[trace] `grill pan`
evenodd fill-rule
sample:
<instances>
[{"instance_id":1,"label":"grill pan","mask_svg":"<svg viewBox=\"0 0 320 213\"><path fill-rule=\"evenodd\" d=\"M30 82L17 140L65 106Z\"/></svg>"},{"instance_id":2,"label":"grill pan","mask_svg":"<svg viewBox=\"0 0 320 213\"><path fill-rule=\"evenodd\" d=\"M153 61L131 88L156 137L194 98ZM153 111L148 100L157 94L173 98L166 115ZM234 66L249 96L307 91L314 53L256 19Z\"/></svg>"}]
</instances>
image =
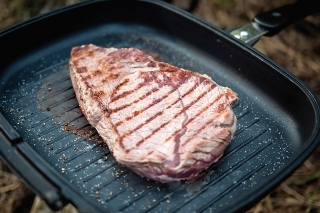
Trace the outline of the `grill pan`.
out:
<instances>
[{"instance_id":1,"label":"grill pan","mask_svg":"<svg viewBox=\"0 0 320 213\"><path fill-rule=\"evenodd\" d=\"M250 46L236 39L228 33L205 22L188 13L163 2L153 1L90 1L67 7L22 23L0 33L1 50L0 103L0 154L2 158L29 188L45 200L52 209L59 210L67 203L71 203L81 212L239 212L249 208L269 193L296 169L310 154L319 143L319 100L307 86L283 68ZM158 59L180 67L208 74L219 84L231 88L238 93L240 101L233 109L238 119L237 131L233 140L226 150L223 158L194 180L162 184L142 178L116 162L95 131L89 125L79 109L68 73L68 63L71 46L91 43L106 47L136 47L144 50Z\"/></svg>"}]
</instances>

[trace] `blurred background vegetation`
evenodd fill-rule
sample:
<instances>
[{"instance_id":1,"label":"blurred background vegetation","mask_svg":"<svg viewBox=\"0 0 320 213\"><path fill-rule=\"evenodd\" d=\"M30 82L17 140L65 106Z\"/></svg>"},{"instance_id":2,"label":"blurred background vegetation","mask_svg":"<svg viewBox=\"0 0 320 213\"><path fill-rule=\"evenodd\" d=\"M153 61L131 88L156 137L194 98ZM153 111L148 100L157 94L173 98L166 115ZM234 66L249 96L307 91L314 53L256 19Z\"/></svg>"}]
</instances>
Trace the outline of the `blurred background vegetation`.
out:
<instances>
[{"instance_id":1,"label":"blurred background vegetation","mask_svg":"<svg viewBox=\"0 0 320 213\"><path fill-rule=\"evenodd\" d=\"M62 7L80 2L80 0L0 0L0 29L6 28L12 25L31 18L40 14L46 13L48 12Z\"/></svg>"},{"instance_id":2,"label":"blurred background vegetation","mask_svg":"<svg viewBox=\"0 0 320 213\"><path fill-rule=\"evenodd\" d=\"M316 93L320 98L320 14L309 16L309 17L289 27L272 38L263 38L254 46L260 51L268 56L287 69L308 84ZM285 181L275 190L262 200L254 207L248 211L253 213L276 212L297 212L320 213L320 148L318 147L314 152L299 168L292 176ZM199 1L193 13L205 20L221 28L226 29L242 25L250 21L257 13L271 9L285 4L295 2L292 0L199 0ZM29 190L24 185L16 176L12 174L8 168L0 160L0 206L1 212L11 213L30 212L34 213L45 212L50 212L46 205ZM66 6L80 2L79 0L0 0L0 31L16 24L34 17L60 8ZM173 0L172 3L181 8L187 8L190 2L187 0ZM75 210L72 207L68 206L60 212L70 212Z\"/></svg>"}]
</instances>

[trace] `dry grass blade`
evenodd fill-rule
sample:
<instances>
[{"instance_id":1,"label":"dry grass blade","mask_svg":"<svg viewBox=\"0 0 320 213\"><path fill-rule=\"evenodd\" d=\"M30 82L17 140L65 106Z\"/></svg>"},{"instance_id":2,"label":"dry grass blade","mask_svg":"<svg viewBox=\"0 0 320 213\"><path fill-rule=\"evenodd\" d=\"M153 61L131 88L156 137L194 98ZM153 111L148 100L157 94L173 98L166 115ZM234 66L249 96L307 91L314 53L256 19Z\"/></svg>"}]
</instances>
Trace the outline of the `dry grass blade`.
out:
<instances>
[{"instance_id":1,"label":"dry grass blade","mask_svg":"<svg viewBox=\"0 0 320 213\"><path fill-rule=\"evenodd\" d=\"M19 186L20 188L21 182L19 181L17 181L11 184L7 185L6 185L2 187L0 187L0 194L9 192L10 191L16 190Z\"/></svg>"},{"instance_id":2,"label":"dry grass blade","mask_svg":"<svg viewBox=\"0 0 320 213\"><path fill-rule=\"evenodd\" d=\"M301 179L296 180L294 183L294 185L299 186L301 186L313 181L320 179L320 171L317 172L308 176L304 177Z\"/></svg>"},{"instance_id":3,"label":"dry grass blade","mask_svg":"<svg viewBox=\"0 0 320 213\"><path fill-rule=\"evenodd\" d=\"M30 194L30 192L20 181L15 175L9 172L8 173L8 168L6 168L3 164L1 160L0 162L0 206L1 212L7 212L9 213L14 211L16 207L20 205L22 201L26 196Z\"/></svg>"},{"instance_id":4,"label":"dry grass blade","mask_svg":"<svg viewBox=\"0 0 320 213\"><path fill-rule=\"evenodd\" d=\"M319 208L320 210L320 200L319 202L315 202L309 199L308 199L304 196L303 196L296 191L290 188L287 184L284 183L280 186L282 190L293 197L295 198L286 198L286 202L292 203L293 204L297 204L306 206L310 206L315 208Z\"/></svg>"},{"instance_id":5,"label":"dry grass blade","mask_svg":"<svg viewBox=\"0 0 320 213\"><path fill-rule=\"evenodd\" d=\"M284 182L280 187L283 191L292 196L298 200L302 202L306 201L305 200L305 197L301 195L296 191L287 186Z\"/></svg>"},{"instance_id":6,"label":"dry grass blade","mask_svg":"<svg viewBox=\"0 0 320 213\"><path fill-rule=\"evenodd\" d=\"M63 209L59 211L55 211L51 210L48 206L40 197L36 196L36 197L33 204L31 209L29 213L78 213L78 211L70 204L66 205Z\"/></svg>"}]
</instances>

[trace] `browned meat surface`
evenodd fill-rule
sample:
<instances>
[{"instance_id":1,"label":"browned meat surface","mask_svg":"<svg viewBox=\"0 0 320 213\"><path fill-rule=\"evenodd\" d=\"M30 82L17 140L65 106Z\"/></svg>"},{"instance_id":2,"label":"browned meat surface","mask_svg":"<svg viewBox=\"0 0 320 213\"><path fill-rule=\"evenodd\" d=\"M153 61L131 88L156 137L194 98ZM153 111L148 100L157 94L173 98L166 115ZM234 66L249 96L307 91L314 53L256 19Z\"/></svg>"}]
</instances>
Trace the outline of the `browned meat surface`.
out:
<instances>
[{"instance_id":1,"label":"browned meat surface","mask_svg":"<svg viewBox=\"0 0 320 213\"><path fill-rule=\"evenodd\" d=\"M138 174L157 181L164 182L187 179L191 179L220 159L231 140L235 131L237 120L230 106L237 101L237 94L228 88L219 86L207 76L178 68L166 63L156 61L150 56L136 48L103 48L90 44L72 48L71 52L70 71L72 82L80 107L90 124L95 127L100 135L104 140L118 162L128 167Z\"/></svg>"}]
</instances>

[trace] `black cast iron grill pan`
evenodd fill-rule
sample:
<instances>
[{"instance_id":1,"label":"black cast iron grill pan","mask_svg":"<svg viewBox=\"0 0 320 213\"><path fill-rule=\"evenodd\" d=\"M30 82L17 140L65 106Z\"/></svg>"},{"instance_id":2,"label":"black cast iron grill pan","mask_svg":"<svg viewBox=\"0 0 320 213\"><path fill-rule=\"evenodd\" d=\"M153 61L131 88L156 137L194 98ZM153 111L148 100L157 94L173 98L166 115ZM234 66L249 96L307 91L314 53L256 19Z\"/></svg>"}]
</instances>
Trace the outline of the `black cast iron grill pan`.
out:
<instances>
[{"instance_id":1,"label":"black cast iron grill pan","mask_svg":"<svg viewBox=\"0 0 320 213\"><path fill-rule=\"evenodd\" d=\"M243 211L249 208L274 189L303 162L317 145L319 140L319 103L313 92L287 71L254 49L225 32L200 20L192 15L163 2L153 1L90 1L56 11L30 20L0 33L0 73L0 111L0 154L2 158L22 180L54 209L61 209L65 204L70 202L81 212L228 212ZM69 77L68 63L71 47L88 43L93 43L100 46L111 47L139 47L159 59L180 67L208 74L219 84L230 87L239 94L240 101L234 108L238 121L237 131L233 140L225 152L224 157L193 181L162 184L138 176L116 162L97 134L89 125L79 109Z\"/></svg>"}]
</instances>

